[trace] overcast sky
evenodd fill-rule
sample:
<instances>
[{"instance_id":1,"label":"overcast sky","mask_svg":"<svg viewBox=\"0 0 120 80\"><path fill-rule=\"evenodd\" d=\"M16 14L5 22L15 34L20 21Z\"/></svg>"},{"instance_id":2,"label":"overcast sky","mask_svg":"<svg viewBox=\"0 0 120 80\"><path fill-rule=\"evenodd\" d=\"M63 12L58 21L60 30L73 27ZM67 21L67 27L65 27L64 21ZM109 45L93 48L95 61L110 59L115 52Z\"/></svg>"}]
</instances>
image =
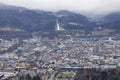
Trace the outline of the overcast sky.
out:
<instances>
[{"instance_id":1,"label":"overcast sky","mask_svg":"<svg viewBox=\"0 0 120 80\"><path fill-rule=\"evenodd\" d=\"M5 3L19 6L23 6L29 8L35 9L50 10L65 10L80 11L88 11L96 13L101 13L105 12L118 11L120 10L120 0L0 0L1 3Z\"/></svg>"}]
</instances>

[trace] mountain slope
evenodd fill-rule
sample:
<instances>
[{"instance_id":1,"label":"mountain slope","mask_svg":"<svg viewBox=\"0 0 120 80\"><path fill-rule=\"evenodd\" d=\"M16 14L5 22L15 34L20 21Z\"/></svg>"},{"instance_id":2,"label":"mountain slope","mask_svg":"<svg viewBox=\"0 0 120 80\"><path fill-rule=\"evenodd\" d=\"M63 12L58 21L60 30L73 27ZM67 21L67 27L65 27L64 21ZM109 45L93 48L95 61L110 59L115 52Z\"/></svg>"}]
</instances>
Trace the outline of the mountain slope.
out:
<instances>
[{"instance_id":1,"label":"mountain slope","mask_svg":"<svg viewBox=\"0 0 120 80\"><path fill-rule=\"evenodd\" d=\"M94 23L90 22L89 18L86 17L86 16L72 12L64 10L60 11L59 11L56 13L60 23L62 23L62 25L65 29L70 30L84 30L92 28L90 27L94 25L92 24Z\"/></svg>"},{"instance_id":2,"label":"mountain slope","mask_svg":"<svg viewBox=\"0 0 120 80\"><path fill-rule=\"evenodd\" d=\"M105 28L108 28L116 30L116 32L119 32L120 34L120 12L116 12L114 13L108 14L108 15L104 17L101 21L101 26Z\"/></svg>"},{"instance_id":3,"label":"mountain slope","mask_svg":"<svg viewBox=\"0 0 120 80\"><path fill-rule=\"evenodd\" d=\"M56 20L58 19L60 24L62 24L62 27L68 30L84 29L88 27L88 23L90 23L90 22L87 17L84 16L80 14L72 13L74 12L64 11L66 10L56 12L56 13L44 11L35 10L31 10L24 8L13 6L8 5L0 4L0 27L9 27L21 29L21 30L29 32L40 31L46 31L55 30Z\"/></svg>"},{"instance_id":4,"label":"mountain slope","mask_svg":"<svg viewBox=\"0 0 120 80\"><path fill-rule=\"evenodd\" d=\"M0 4L0 10L22 10L20 11L25 10L27 9L23 7L20 7L9 5L1 3Z\"/></svg>"},{"instance_id":5,"label":"mountain slope","mask_svg":"<svg viewBox=\"0 0 120 80\"><path fill-rule=\"evenodd\" d=\"M33 31L46 30L50 30L54 28L56 17L53 15L48 15L50 14L46 12L40 13L38 13L34 11L26 9L21 11L20 9L24 9L23 8L10 6L10 8L1 8L1 5L0 8L0 27L12 27L16 28L21 29L24 31L28 31L29 32Z\"/></svg>"},{"instance_id":6,"label":"mountain slope","mask_svg":"<svg viewBox=\"0 0 120 80\"><path fill-rule=\"evenodd\" d=\"M115 13L111 13L109 14L104 17L103 17L102 21L105 23L112 22L120 20L120 12L113 12Z\"/></svg>"}]
</instances>

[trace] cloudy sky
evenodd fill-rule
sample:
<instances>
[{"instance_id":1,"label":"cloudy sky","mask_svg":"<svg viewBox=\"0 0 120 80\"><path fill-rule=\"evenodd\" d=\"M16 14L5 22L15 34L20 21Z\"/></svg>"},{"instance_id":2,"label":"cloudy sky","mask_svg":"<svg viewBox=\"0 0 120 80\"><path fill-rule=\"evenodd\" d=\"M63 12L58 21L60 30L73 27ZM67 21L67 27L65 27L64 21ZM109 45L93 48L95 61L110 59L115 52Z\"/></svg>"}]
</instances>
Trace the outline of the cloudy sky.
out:
<instances>
[{"instance_id":1,"label":"cloudy sky","mask_svg":"<svg viewBox=\"0 0 120 80\"><path fill-rule=\"evenodd\" d=\"M5 3L19 6L23 6L29 8L35 9L50 10L65 10L80 11L87 11L97 13L109 12L114 11L119 11L120 9L120 0L0 0L1 3Z\"/></svg>"}]
</instances>

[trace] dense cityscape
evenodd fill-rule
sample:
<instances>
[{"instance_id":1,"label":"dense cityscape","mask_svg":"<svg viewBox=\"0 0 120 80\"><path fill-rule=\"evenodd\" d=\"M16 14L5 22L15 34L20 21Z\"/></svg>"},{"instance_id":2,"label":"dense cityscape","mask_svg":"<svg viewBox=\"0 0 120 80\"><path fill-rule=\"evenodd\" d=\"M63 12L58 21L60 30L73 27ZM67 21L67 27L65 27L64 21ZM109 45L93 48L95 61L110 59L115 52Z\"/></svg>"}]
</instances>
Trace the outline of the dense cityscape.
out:
<instances>
[{"instance_id":1,"label":"dense cityscape","mask_svg":"<svg viewBox=\"0 0 120 80\"><path fill-rule=\"evenodd\" d=\"M120 8L120 1L118 0L60 0L29 0L31 1L23 0L1 0L0 3L0 80L120 80Z\"/></svg>"},{"instance_id":2,"label":"dense cityscape","mask_svg":"<svg viewBox=\"0 0 120 80\"><path fill-rule=\"evenodd\" d=\"M74 80L74 77L76 73L76 71L78 71L82 69L93 69L91 68L100 69L107 69L111 68L111 69L120 67L120 41L119 36L112 37L108 36L101 37L95 36L93 36L79 37L77 32L79 32L80 31L76 31L76 35L73 36L66 31L59 31L57 32L61 32L58 37L54 37L54 39L50 39L48 35L48 37L40 37L40 34L38 37L38 33L34 34L32 38L20 39L0 39L0 54L1 52L0 59L0 74L1 80L7 79L14 80L20 80L19 77L16 76L21 75L25 75L29 74L31 76L38 75L39 73L39 77L44 80L59 80L59 77L63 74L69 74L70 80ZM62 33L63 33L65 34L61 36Z\"/></svg>"}]
</instances>

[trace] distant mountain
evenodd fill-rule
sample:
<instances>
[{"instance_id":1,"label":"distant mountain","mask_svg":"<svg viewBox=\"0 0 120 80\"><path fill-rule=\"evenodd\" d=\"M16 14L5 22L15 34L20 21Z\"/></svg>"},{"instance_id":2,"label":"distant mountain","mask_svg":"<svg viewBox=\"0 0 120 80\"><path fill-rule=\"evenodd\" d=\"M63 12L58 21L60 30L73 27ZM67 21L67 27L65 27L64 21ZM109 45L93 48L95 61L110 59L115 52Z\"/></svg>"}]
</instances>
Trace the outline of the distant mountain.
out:
<instances>
[{"instance_id":1,"label":"distant mountain","mask_svg":"<svg viewBox=\"0 0 120 80\"><path fill-rule=\"evenodd\" d=\"M89 19L89 18L81 14L76 13L64 10L60 10L62 11L58 11L56 14L59 20L59 21L64 28L70 30L83 30L92 29L90 28L94 25L93 24Z\"/></svg>"},{"instance_id":2,"label":"distant mountain","mask_svg":"<svg viewBox=\"0 0 120 80\"><path fill-rule=\"evenodd\" d=\"M107 15L104 17L103 16L102 22L106 23L111 22L112 22L120 20L120 12L113 12L115 13L111 13Z\"/></svg>"},{"instance_id":3,"label":"distant mountain","mask_svg":"<svg viewBox=\"0 0 120 80\"><path fill-rule=\"evenodd\" d=\"M0 4L0 10L26 10L26 8L22 7L20 7L9 5L1 3Z\"/></svg>"},{"instance_id":4,"label":"distant mountain","mask_svg":"<svg viewBox=\"0 0 120 80\"><path fill-rule=\"evenodd\" d=\"M102 19L99 23L100 23L100 25L96 25L96 22L94 22L89 18L81 14L76 13L65 10L57 11L59 12L54 12L38 10L31 10L26 8L14 6L4 4L0 3L0 32L3 31L7 33L7 31L15 32L24 32L28 33L40 31L55 31L56 21L58 20L59 25L63 27L66 30L83 30L88 31L88 32L93 30L94 28L99 26L107 28L114 29L118 31L120 29L119 24L120 26L120 13L113 13L108 15L103 18Z\"/></svg>"},{"instance_id":5,"label":"distant mountain","mask_svg":"<svg viewBox=\"0 0 120 80\"><path fill-rule=\"evenodd\" d=\"M102 20L100 22L102 27L107 28L113 29L120 33L120 12L117 12L109 14L102 18Z\"/></svg>"},{"instance_id":6,"label":"distant mountain","mask_svg":"<svg viewBox=\"0 0 120 80\"><path fill-rule=\"evenodd\" d=\"M90 22L88 18L87 17L80 14L75 13L68 11L65 10L59 11L55 13L47 11L35 10L31 10L21 7L12 6L3 4L0 4L0 27L10 27L19 29L23 31L29 32L40 31L44 31L55 30L56 20L58 19L60 25L64 28L68 30L84 29L90 26L87 25L90 23Z\"/></svg>"},{"instance_id":7,"label":"distant mountain","mask_svg":"<svg viewBox=\"0 0 120 80\"><path fill-rule=\"evenodd\" d=\"M0 26L3 27L5 26L10 27L14 27L25 30L26 31L31 31L29 32L33 31L46 30L50 29L48 30L50 30L54 28L56 18L55 17L55 16L47 14L48 13L42 13L44 14L37 13L33 11L29 10L26 10L21 12L17 11L13 11L12 9L12 11L8 10L0 10Z\"/></svg>"},{"instance_id":8,"label":"distant mountain","mask_svg":"<svg viewBox=\"0 0 120 80\"><path fill-rule=\"evenodd\" d=\"M65 16L70 15L74 13L67 10L61 10L57 12L56 11L56 15L65 15L63 16L67 15Z\"/></svg>"},{"instance_id":9,"label":"distant mountain","mask_svg":"<svg viewBox=\"0 0 120 80\"><path fill-rule=\"evenodd\" d=\"M6 5L2 4L0 4L0 27L10 27L20 29L24 31L30 32L44 30L53 30L55 25L56 18L55 16L50 14L47 12L40 11L42 12L40 13L39 11L39 13L33 10L31 10L24 8L13 6Z\"/></svg>"}]
</instances>

